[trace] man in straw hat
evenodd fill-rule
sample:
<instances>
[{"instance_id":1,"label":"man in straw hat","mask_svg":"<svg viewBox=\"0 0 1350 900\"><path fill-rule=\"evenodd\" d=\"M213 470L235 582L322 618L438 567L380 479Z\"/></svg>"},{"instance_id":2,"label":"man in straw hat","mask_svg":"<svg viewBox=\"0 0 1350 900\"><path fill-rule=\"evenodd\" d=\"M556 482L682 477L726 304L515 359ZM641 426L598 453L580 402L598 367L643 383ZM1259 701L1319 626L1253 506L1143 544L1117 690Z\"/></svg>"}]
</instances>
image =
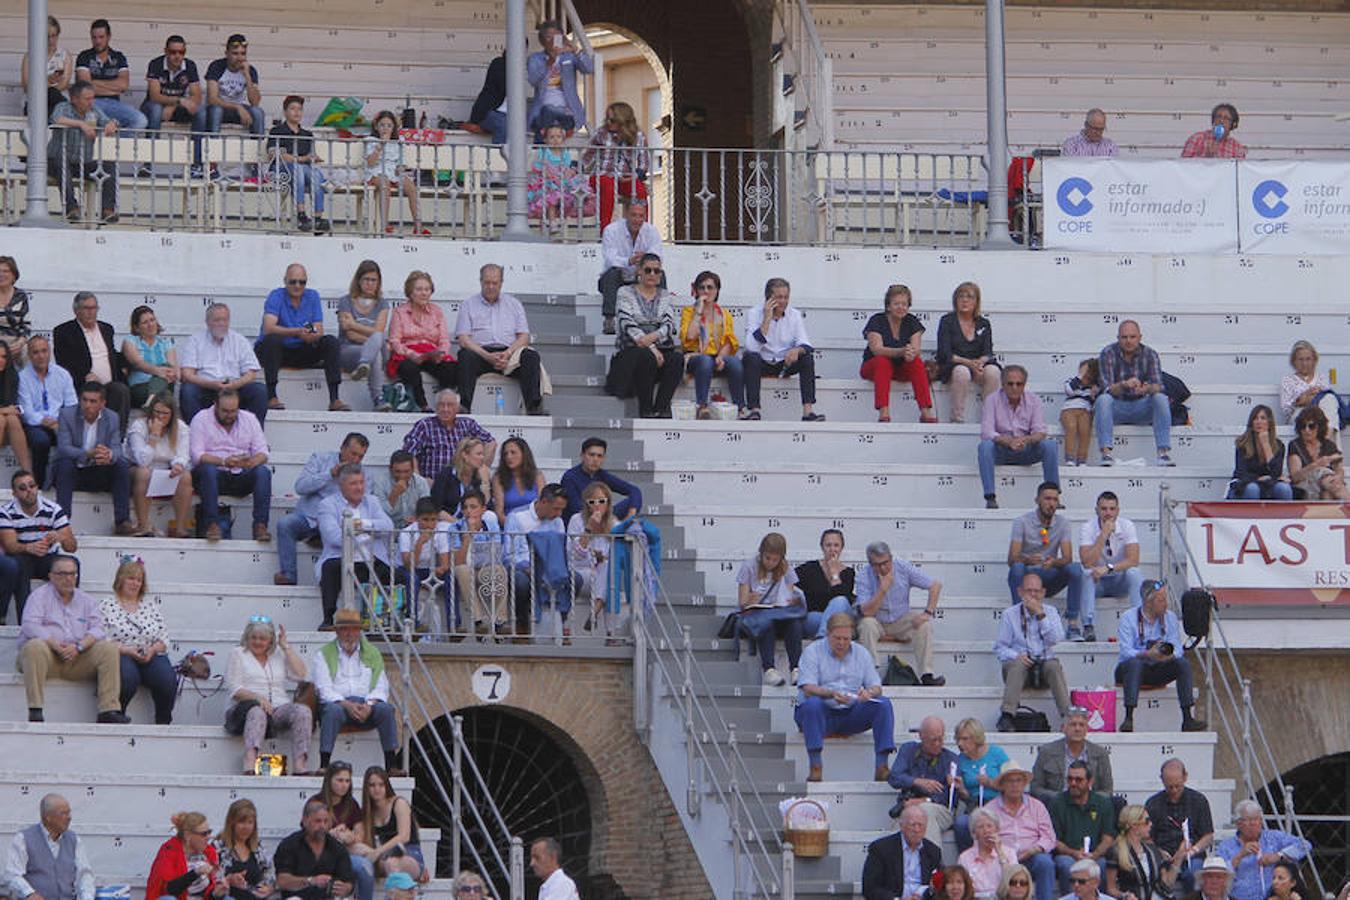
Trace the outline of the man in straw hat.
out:
<instances>
[{"instance_id":1,"label":"man in straw hat","mask_svg":"<svg viewBox=\"0 0 1350 900\"><path fill-rule=\"evenodd\" d=\"M354 609L342 608L334 614L336 639L320 648L311 669L320 704L320 764L326 770L339 732L344 725L363 730L375 728L379 733L386 769L392 777L402 777L404 773L399 763L398 721L394 707L388 702L389 686L381 653L362 633L361 614Z\"/></svg>"},{"instance_id":2,"label":"man in straw hat","mask_svg":"<svg viewBox=\"0 0 1350 900\"><path fill-rule=\"evenodd\" d=\"M1184 896L1182 900L1228 900L1232 879L1232 871L1225 859L1216 853L1207 857L1199 871L1199 889Z\"/></svg>"},{"instance_id":3,"label":"man in straw hat","mask_svg":"<svg viewBox=\"0 0 1350 900\"><path fill-rule=\"evenodd\" d=\"M1056 894L1056 870L1050 851L1055 847L1056 839L1051 818L1045 804L1026 793L1031 777L1031 771L1015 760L1010 760L1002 766L993 786L1000 794L985 807L998 818L1000 838L1003 844L1013 850L1019 862L1029 869L1035 882L1037 900L1053 900Z\"/></svg>"}]
</instances>

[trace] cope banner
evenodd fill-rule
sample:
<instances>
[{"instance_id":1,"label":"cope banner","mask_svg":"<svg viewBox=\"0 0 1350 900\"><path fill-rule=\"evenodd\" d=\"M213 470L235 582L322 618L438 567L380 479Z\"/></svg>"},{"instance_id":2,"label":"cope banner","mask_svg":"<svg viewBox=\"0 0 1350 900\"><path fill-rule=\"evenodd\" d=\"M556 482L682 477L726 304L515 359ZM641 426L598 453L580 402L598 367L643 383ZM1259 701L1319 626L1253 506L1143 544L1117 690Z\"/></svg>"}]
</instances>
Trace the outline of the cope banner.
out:
<instances>
[{"instance_id":1,"label":"cope banner","mask_svg":"<svg viewBox=\"0 0 1350 900\"><path fill-rule=\"evenodd\" d=\"M1186 537L1199 571L1192 573L1191 582L1210 586L1221 603L1241 604L1326 606L1350 604L1350 503L1236 502L1193 502L1187 504Z\"/></svg>"},{"instance_id":2,"label":"cope banner","mask_svg":"<svg viewBox=\"0 0 1350 900\"><path fill-rule=\"evenodd\" d=\"M1241 251L1250 254L1340 254L1350 252L1350 166L1343 162L1301 161L1243 161L1238 166L1238 195Z\"/></svg>"},{"instance_id":3,"label":"cope banner","mask_svg":"<svg viewBox=\"0 0 1350 900\"><path fill-rule=\"evenodd\" d=\"M1084 251L1164 253L1230 253L1238 251L1238 218L1235 163L1230 160L1122 160L1111 158L1054 157L1044 160L1044 237L1047 248Z\"/></svg>"}]
</instances>

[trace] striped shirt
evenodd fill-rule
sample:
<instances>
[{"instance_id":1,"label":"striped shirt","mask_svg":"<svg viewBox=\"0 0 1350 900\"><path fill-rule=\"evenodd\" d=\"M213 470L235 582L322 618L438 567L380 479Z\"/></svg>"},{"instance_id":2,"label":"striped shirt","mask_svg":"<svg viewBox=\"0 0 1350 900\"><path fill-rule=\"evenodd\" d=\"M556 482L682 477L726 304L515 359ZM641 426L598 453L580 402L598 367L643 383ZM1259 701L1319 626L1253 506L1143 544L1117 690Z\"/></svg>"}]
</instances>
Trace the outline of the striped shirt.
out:
<instances>
[{"instance_id":1,"label":"striped shirt","mask_svg":"<svg viewBox=\"0 0 1350 900\"><path fill-rule=\"evenodd\" d=\"M1117 147L1110 138L1103 137L1096 141L1091 141L1081 131L1066 139L1061 145L1061 155L1068 157L1113 157L1117 155Z\"/></svg>"},{"instance_id":2,"label":"striped shirt","mask_svg":"<svg viewBox=\"0 0 1350 900\"><path fill-rule=\"evenodd\" d=\"M21 543L37 542L47 533L70 527L70 521L63 509L56 503L39 494L37 508L31 515L25 511L17 498L12 499L0 508L0 529L15 529L17 540ZM57 553L61 550L59 542L53 542L49 548L48 554Z\"/></svg>"}]
</instances>

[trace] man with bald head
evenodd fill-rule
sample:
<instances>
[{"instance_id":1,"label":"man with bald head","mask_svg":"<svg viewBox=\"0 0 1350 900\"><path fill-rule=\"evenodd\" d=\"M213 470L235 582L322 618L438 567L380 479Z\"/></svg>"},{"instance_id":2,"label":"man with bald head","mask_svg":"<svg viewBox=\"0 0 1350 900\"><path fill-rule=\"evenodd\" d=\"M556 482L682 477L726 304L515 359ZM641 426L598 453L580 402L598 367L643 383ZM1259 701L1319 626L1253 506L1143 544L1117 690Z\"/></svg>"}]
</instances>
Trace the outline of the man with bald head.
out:
<instances>
[{"instance_id":1,"label":"man with bald head","mask_svg":"<svg viewBox=\"0 0 1350 900\"><path fill-rule=\"evenodd\" d=\"M1215 832L1210 804L1204 794L1187 786L1188 773L1182 759L1170 758L1162 764L1160 772L1163 789L1149 798L1144 805L1153 824L1152 835L1155 843L1171 862L1176 860L1188 835L1190 859L1179 871L1177 878L1180 891L1186 893L1194 891L1196 874L1215 839Z\"/></svg>"},{"instance_id":2,"label":"man with bald head","mask_svg":"<svg viewBox=\"0 0 1350 900\"><path fill-rule=\"evenodd\" d=\"M1170 453L1171 410L1163 388L1161 364L1157 352L1143 343L1139 323L1127 318L1118 325L1117 341L1104 347L1099 358L1101 392L1095 402L1094 424L1100 455L1100 466L1110 466L1115 463L1112 454L1114 426L1118 424L1152 424L1159 466L1174 466Z\"/></svg>"},{"instance_id":3,"label":"man with bald head","mask_svg":"<svg viewBox=\"0 0 1350 900\"><path fill-rule=\"evenodd\" d=\"M923 895L935 871L943 867L941 846L925 837L928 826L928 817L920 805L905 807L899 818L899 831L870 843L868 847L862 878L862 892L865 900L916 900Z\"/></svg>"},{"instance_id":4,"label":"man with bald head","mask_svg":"<svg viewBox=\"0 0 1350 900\"><path fill-rule=\"evenodd\" d=\"M1093 108L1086 113L1082 129L1076 134L1071 136L1064 141L1061 148L1061 155L1069 157L1114 157L1117 153L1117 148L1113 141L1105 136L1107 125L1107 115L1101 108Z\"/></svg>"},{"instance_id":5,"label":"man with bald head","mask_svg":"<svg viewBox=\"0 0 1350 900\"><path fill-rule=\"evenodd\" d=\"M944 746L945 723L935 715L923 718L918 730L919 740L905 743L898 750L887 782L899 791L896 803L890 810L890 818L899 818L906 807L915 806L921 807L927 816L926 833L928 840L940 845L943 831L953 827L956 819L956 802L948 803L952 796L951 789L955 784L955 800L961 799L966 792L955 774L958 761L957 754Z\"/></svg>"},{"instance_id":6,"label":"man with bald head","mask_svg":"<svg viewBox=\"0 0 1350 900\"><path fill-rule=\"evenodd\" d=\"M42 797L39 808L41 822L17 831L11 840L4 871L4 887L15 900L93 900L95 893L95 880L83 843L71 829L71 806L60 794L51 793Z\"/></svg>"},{"instance_id":7,"label":"man with bald head","mask_svg":"<svg viewBox=\"0 0 1350 900\"><path fill-rule=\"evenodd\" d=\"M328 411L348 411L350 407L339 398L341 378L338 339L324 333L323 306L319 293L308 285L307 271L303 265L293 262L287 267L283 287L272 289L265 303L259 338L255 345L255 352L264 372L269 409L285 409L277 394L277 383L281 367L306 369L323 368L329 395Z\"/></svg>"}]
</instances>

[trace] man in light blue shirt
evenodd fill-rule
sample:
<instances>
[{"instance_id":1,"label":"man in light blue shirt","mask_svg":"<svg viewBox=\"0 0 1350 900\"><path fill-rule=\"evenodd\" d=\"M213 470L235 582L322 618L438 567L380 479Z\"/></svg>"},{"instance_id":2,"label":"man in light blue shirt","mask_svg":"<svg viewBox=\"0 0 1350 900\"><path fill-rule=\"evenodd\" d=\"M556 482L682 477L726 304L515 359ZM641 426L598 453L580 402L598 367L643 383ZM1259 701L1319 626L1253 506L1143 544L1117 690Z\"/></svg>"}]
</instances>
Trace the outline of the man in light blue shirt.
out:
<instances>
[{"instance_id":1,"label":"man in light blue shirt","mask_svg":"<svg viewBox=\"0 0 1350 900\"><path fill-rule=\"evenodd\" d=\"M357 532L354 538L354 572L361 581L389 584L391 569L389 551L394 525L382 509L378 500L366 493L364 469L358 464L344 464L337 473L338 492L330 496L319 505L316 515L323 546L319 559L315 562L315 575L320 585L323 613L320 631L334 631L334 617L342 589L343 531L346 511L352 511Z\"/></svg>"},{"instance_id":2,"label":"man in light blue shirt","mask_svg":"<svg viewBox=\"0 0 1350 900\"><path fill-rule=\"evenodd\" d=\"M1142 604L1121 615L1118 627L1119 661L1115 671L1115 681L1124 687L1125 718L1118 729L1123 732L1133 731L1133 714L1141 685L1159 686L1175 680L1178 698L1183 718L1182 731L1205 731L1208 723L1193 717L1193 679L1189 662L1185 658L1177 615L1168 608L1167 587L1163 581L1149 581L1142 586Z\"/></svg>"},{"instance_id":3,"label":"man in light blue shirt","mask_svg":"<svg viewBox=\"0 0 1350 900\"><path fill-rule=\"evenodd\" d=\"M923 573L918 567L906 561L895 561L886 542L872 542L866 549L868 564L859 571L856 581L856 605L863 616L858 624L858 640L878 662L877 649L882 636L904 643L912 642L923 686L943 686L946 678L933 673L932 622L935 615L942 586L940 582ZM912 588L928 589L928 601L925 610L911 611L909 595Z\"/></svg>"},{"instance_id":4,"label":"man in light blue shirt","mask_svg":"<svg viewBox=\"0 0 1350 900\"><path fill-rule=\"evenodd\" d=\"M342 467L348 463L361 464L369 445L368 439L360 432L351 432L344 438L339 451L320 451L312 453L295 483L295 491L298 497L294 510L279 520L277 530L277 542L279 569L273 580L276 585L295 585L297 576L297 545L299 541L308 540L318 535L318 511L324 500L339 493L338 475Z\"/></svg>"},{"instance_id":5,"label":"man in light blue shirt","mask_svg":"<svg viewBox=\"0 0 1350 900\"><path fill-rule=\"evenodd\" d=\"M1055 656L1055 644L1064 639L1064 630L1057 609L1044 603L1046 592L1038 574L1029 571L1023 577L1019 592L1021 602L1004 610L1000 618L999 633L994 645L995 654L1002 667L1005 688L997 728L1001 733L1014 731L1013 715L1019 706L1028 675L1034 666L1040 664L1044 685L1050 688L1061 717L1067 714L1069 707L1069 693L1061 663Z\"/></svg>"},{"instance_id":6,"label":"man in light blue shirt","mask_svg":"<svg viewBox=\"0 0 1350 900\"><path fill-rule=\"evenodd\" d=\"M1242 800L1234 808L1236 833L1217 844L1215 848L1216 855L1230 862L1234 873L1228 895L1235 900L1263 900L1266 896L1274 865L1281 861L1298 861L1305 857L1310 848L1307 841L1279 830L1265 828L1262 809L1254 800Z\"/></svg>"},{"instance_id":7,"label":"man in light blue shirt","mask_svg":"<svg viewBox=\"0 0 1350 900\"><path fill-rule=\"evenodd\" d=\"M52 354L49 339L41 335L30 336L27 346L29 362L19 373L18 398L24 424L24 429L32 457L32 471L39 485L45 485L48 460L55 441L59 414L62 408L79 404L72 377L62 366L52 362Z\"/></svg>"},{"instance_id":8,"label":"man in light blue shirt","mask_svg":"<svg viewBox=\"0 0 1350 900\"><path fill-rule=\"evenodd\" d=\"M872 657L866 650L853 642L853 620L850 613L840 611L829 618L826 639L813 641L803 652L799 663L798 698L794 718L805 739L810 768L808 781L817 782L823 779L822 751L825 734L858 734L871 729L874 740L875 762L874 781L885 782L889 775L888 757L895 750L893 709L890 700L881 696L882 689Z\"/></svg>"}]
</instances>

